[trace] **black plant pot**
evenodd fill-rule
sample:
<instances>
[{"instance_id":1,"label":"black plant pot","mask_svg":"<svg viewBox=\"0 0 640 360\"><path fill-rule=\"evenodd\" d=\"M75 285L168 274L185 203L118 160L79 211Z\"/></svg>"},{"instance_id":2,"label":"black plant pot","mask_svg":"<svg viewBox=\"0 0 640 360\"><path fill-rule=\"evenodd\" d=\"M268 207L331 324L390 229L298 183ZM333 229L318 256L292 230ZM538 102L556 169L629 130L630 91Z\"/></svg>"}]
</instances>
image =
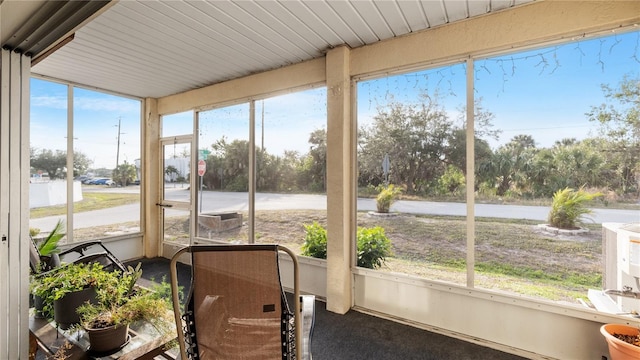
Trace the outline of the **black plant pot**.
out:
<instances>
[{"instance_id":1,"label":"black plant pot","mask_svg":"<svg viewBox=\"0 0 640 360\"><path fill-rule=\"evenodd\" d=\"M115 325L105 328L96 329L88 328L85 329L88 334L90 343L89 351L95 355L106 355L118 351L124 346L125 346L128 340L128 325Z\"/></svg>"},{"instance_id":2,"label":"black plant pot","mask_svg":"<svg viewBox=\"0 0 640 360\"><path fill-rule=\"evenodd\" d=\"M78 307L87 302L94 304L96 303L96 291L94 287L89 287L89 288L67 294L63 297L54 301L53 305L54 309L54 320L60 328L65 330L70 328L71 326L80 323L80 318L76 311Z\"/></svg>"},{"instance_id":3,"label":"black plant pot","mask_svg":"<svg viewBox=\"0 0 640 360\"><path fill-rule=\"evenodd\" d=\"M44 318L46 317L43 311L45 301L42 297L37 295L33 295L33 303L35 311L34 317L37 318Z\"/></svg>"}]
</instances>

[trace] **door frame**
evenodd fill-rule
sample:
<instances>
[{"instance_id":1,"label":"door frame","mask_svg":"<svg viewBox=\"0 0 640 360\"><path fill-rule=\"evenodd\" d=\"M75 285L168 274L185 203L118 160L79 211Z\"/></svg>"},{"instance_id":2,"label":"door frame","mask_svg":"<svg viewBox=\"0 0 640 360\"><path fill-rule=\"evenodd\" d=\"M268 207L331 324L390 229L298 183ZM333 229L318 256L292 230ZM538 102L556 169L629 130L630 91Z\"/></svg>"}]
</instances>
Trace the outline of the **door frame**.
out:
<instances>
[{"instance_id":1,"label":"door frame","mask_svg":"<svg viewBox=\"0 0 640 360\"><path fill-rule=\"evenodd\" d=\"M191 243L195 234L196 217L194 216L197 203L196 194L195 177L193 169L196 169L196 163L197 153L194 158L194 150L196 145L193 139L193 134L186 134L184 135L172 136L161 138L159 142L160 163L158 181L160 189L160 193L159 202L155 205L161 208L160 217L161 226L160 227L160 237L164 246L165 242L165 229L164 225L165 221L165 212L170 209L182 211L188 211L189 215L189 243ZM187 144L189 149L189 164L190 174L188 183L189 195L188 201L178 201L165 198L165 176L164 172L166 155L165 150L167 146L179 145L177 144Z\"/></svg>"}]
</instances>

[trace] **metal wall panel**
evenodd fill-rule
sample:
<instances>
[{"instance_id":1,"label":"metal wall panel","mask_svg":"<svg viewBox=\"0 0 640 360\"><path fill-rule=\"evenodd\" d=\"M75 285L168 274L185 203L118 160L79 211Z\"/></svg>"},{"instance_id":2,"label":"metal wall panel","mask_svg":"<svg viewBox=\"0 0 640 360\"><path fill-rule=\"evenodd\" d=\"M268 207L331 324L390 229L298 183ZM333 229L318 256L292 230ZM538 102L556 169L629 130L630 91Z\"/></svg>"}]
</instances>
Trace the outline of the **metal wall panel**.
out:
<instances>
[{"instance_id":1,"label":"metal wall panel","mask_svg":"<svg viewBox=\"0 0 640 360\"><path fill-rule=\"evenodd\" d=\"M29 102L29 86L31 58L3 49L1 58L2 68L0 78L0 174L0 190L2 197L0 204L0 281L2 285L0 292L0 311L6 314L0 324L0 358L12 359L27 358L28 348L28 302L29 268L28 262L29 230L28 224L29 208L28 202L29 170L29 134L28 130Z\"/></svg>"}]
</instances>

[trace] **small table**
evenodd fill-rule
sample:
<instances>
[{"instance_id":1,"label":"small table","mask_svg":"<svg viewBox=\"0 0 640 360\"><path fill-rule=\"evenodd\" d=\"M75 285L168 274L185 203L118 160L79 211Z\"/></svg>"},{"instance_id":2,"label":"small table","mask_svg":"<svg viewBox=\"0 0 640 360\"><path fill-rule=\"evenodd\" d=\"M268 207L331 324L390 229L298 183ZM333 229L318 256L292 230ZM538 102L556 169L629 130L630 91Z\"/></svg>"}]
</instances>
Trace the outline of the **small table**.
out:
<instances>
[{"instance_id":1,"label":"small table","mask_svg":"<svg viewBox=\"0 0 640 360\"><path fill-rule=\"evenodd\" d=\"M42 319L30 315L29 322L30 335L32 342L30 353L35 357L35 353L38 348L50 357L60 351L64 351L65 359L76 360L108 360L112 359L129 360L139 359L150 360L156 357L175 360L179 352L168 353L167 344L177 336L172 332L163 336L152 326L148 323L142 322L130 325L129 335L130 339L122 349L109 355L95 355L90 353L88 335L82 330L73 332L57 329L55 323ZM34 339L37 349L33 349Z\"/></svg>"}]
</instances>

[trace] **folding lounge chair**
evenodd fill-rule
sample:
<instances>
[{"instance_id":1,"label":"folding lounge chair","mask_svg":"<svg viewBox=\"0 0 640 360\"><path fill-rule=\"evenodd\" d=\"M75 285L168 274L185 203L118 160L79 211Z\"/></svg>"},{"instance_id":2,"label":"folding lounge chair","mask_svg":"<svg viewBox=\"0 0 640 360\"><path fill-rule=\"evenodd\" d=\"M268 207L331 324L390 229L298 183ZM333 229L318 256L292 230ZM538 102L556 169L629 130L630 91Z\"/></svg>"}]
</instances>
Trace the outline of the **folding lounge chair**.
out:
<instances>
[{"instance_id":1,"label":"folding lounge chair","mask_svg":"<svg viewBox=\"0 0 640 360\"><path fill-rule=\"evenodd\" d=\"M126 272L126 268L122 262L116 257L99 241L91 241L75 244L71 247L58 253L50 257L45 257L40 255L35 244L32 239L30 250L30 263L31 269L35 272L38 268L42 266L40 270L45 271L51 270L65 263L93 263L97 262L102 264L106 270L118 270L123 273Z\"/></svg>"},{"instance_id":2,"label":"folding lounge chair","mask_svg":"<svg viewBox=\"0 0 640 360\"><path fill-rule=\"evenodd\" d=\"M298 286L298 265L296 256L289 249L276 245L197 245L184 248L173 256L170 266L174 309L177 328L184 331L177 331L182 359L267 360L272 359L311 360L310 345L315 313L314 295L300 296ZM288 254L293 261L294 285L295 313L290 311L280 280L279 263L279 251ZM191 255L191 281L189 295L183 310L178 299L177 262L179 257L188 251Z\"/></svg>"}]
</instances>

